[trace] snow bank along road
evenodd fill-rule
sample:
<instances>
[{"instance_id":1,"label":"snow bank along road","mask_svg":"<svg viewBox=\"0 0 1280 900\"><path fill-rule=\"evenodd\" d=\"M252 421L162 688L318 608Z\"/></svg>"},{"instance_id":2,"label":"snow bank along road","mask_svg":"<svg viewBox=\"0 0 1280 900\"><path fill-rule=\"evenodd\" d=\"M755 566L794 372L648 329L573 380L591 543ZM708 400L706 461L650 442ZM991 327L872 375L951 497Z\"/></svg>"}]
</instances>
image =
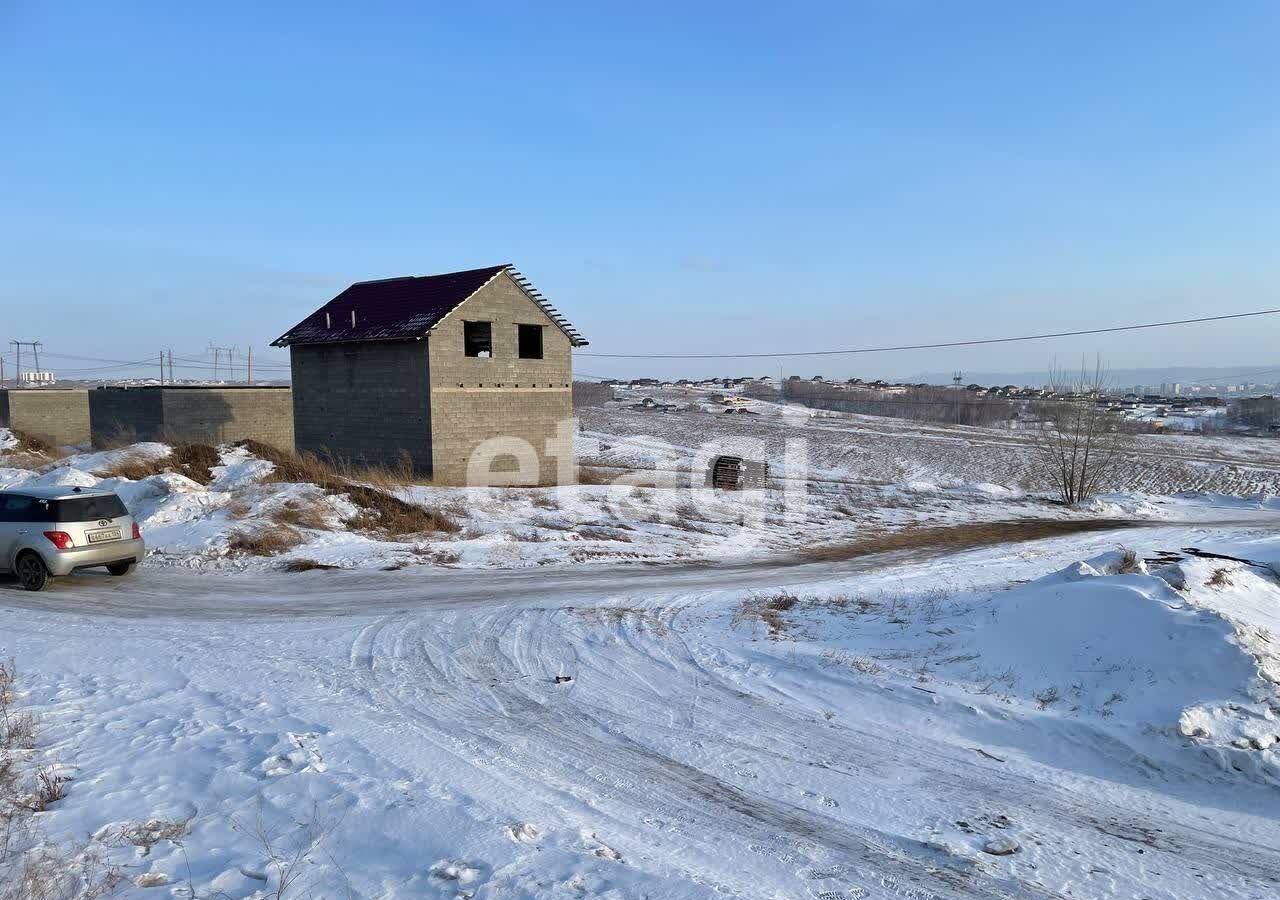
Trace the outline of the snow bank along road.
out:
<instances>
[{"instance_id":1,"label":"snow bank along road","mask_svg":"<svg viewBox=\"0 0 1280 900\"><path fill-rule=\"evenodd\" d=\"M375 897L937 897L1274 897L1280 889L1276 788L1221 772L1193 752L1136 748L1082 718L1010 715L996 697L962 700L908 680L852 679L789 656L751 624L730 621L746 592L826 585L928 599L927 590L996 590L1118 545L1121 535L1097 532L1026 544L953 551L917 547L879 556L803 564L597 569L580 572L423 572L208 575L169 570L142 571L131 584L85 575L41 596L0 585L0 651L15 655L54 750L76 780L48 821L67 833L105 835L122 823L162 816L188 823L180 848L162 843L123 862L129 870L233 897L250 897L278 877L239 822L261 817L280 842L315 841L305 882L321 893ZM1213 545L1223 526L1203 523L1129 527L1121 539L1146 551ZM1022 849L1010 857L989 855L969 846L1013 833ZM1231 535L1273 530L1277 518L1260 515Z\"/></svg>"}]
</instances>

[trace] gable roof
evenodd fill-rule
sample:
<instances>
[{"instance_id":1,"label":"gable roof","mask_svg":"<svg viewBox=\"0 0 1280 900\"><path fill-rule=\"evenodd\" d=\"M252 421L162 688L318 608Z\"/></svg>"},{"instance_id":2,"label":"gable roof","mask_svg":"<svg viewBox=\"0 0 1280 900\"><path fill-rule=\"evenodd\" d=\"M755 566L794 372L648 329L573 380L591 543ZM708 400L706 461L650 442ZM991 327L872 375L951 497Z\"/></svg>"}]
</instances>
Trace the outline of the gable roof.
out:
<instances>
[{"instance_id":1,"label":"gable roof","mask_svg":"<svg viewBox=\"0 0 1280 900\"><path fill-rule=\"evenodd\" d=\"M529 298L540 307L567 336L574 347L584 346L588 343L510 263L496 266L427 276L410 276L355 283L274 341L271 346L284 347L296 344L338 343L368 341L419 339L426 336L440 321L494 278L504 272L508 273Z\"/></svg>"}]
</instances>

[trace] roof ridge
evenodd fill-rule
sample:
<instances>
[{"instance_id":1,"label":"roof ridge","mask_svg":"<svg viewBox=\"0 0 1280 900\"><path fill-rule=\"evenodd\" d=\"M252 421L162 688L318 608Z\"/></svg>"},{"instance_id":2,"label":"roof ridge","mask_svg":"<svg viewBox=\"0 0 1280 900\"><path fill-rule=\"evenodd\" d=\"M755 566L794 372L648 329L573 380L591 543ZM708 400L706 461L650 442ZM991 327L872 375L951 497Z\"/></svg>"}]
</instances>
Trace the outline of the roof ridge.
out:
<instances>
[{"instance_id":1,"label":"roof ridge","mask_svg":"<svg viewBox=\"0 0 1280 900\"><path fill-rule=\"evenodd\" d=\"M512 263L504 263L499 265L477 267L473 269L427 274L396 276L378 279L370 279L352 282L352 285L385 283L385 282L464 275L476 272L493 270L498 271L512 268Z\"/></svg>"}]
</instances>

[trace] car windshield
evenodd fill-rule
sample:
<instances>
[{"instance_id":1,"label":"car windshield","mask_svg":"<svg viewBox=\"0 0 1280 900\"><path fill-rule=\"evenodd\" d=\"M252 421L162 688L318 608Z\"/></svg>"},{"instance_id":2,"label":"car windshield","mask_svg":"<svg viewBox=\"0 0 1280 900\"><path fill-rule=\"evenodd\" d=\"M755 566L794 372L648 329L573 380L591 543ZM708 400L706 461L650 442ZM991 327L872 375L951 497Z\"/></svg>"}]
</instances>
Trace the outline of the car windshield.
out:
<instances>
[{"instance_id":1,"label":"car windshield","mask_svg":"<svg viewBox=\"0 0 1280 900\"><path fill-rule=\"evenodd\" d=\"M49 513L48 520L56 522L78 522L102 519L112 519L129 515L128 511L120 499L113 495L80 497L49 501L48 505Z\"/></svg>"}]
</instances>

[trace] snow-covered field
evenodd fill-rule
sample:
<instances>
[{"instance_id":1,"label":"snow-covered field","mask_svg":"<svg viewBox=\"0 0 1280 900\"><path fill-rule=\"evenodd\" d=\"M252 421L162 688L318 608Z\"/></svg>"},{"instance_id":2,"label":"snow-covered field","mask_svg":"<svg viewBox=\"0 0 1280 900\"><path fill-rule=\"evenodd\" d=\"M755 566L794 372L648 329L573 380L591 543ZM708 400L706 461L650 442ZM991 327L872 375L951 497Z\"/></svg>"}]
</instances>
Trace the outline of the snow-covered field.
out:
<instances>
[{"instance_id":1,"label":"snow-covered field","mask_svg":"<svg viewBox=\"0 0 1280 900\"><path fill-rule=\"evenodd\" d=\"M396 541L344 530L344 497L264 479L268 463L228 449L207 487L170 474L112 483L137 509L157 554L127 583L86 573L37 595L0 581L0 655L17 661L16 709L36 715L36 738L15 762L23 780L42 765L69 778L64 797L30 817L66 872L92 858L123 875L118 897L618 898L1143 897L1265 898L1280 894L1280 556L1279 459L1265 443L1165 436L1131 463L1138 489L1070 514L1043 502L1016 436L846 416L666 414L604 408L584 414L583 456L633 479L637 467L680 468L692 448L720 436L757 440L777 470L788 462L786 441L804 437L813 474L800 506L781 489L751 500L630 484L535 490L403 489L457 519L459 532ZM302 499L326 504L333 521L281 557L240 557L228 548L228 534ZM944 529L1027 517L1086 518L1143 519L1133 527L965 549L947 540ZM796 551L910 530L921 523L940 530L935 542L807 562ZM0 471L8 483L57 478L93 482L116 461L82 456L54 469ZM328 553L349 571L279 572L282 559Z\"/></svg>"}]
</instances>

